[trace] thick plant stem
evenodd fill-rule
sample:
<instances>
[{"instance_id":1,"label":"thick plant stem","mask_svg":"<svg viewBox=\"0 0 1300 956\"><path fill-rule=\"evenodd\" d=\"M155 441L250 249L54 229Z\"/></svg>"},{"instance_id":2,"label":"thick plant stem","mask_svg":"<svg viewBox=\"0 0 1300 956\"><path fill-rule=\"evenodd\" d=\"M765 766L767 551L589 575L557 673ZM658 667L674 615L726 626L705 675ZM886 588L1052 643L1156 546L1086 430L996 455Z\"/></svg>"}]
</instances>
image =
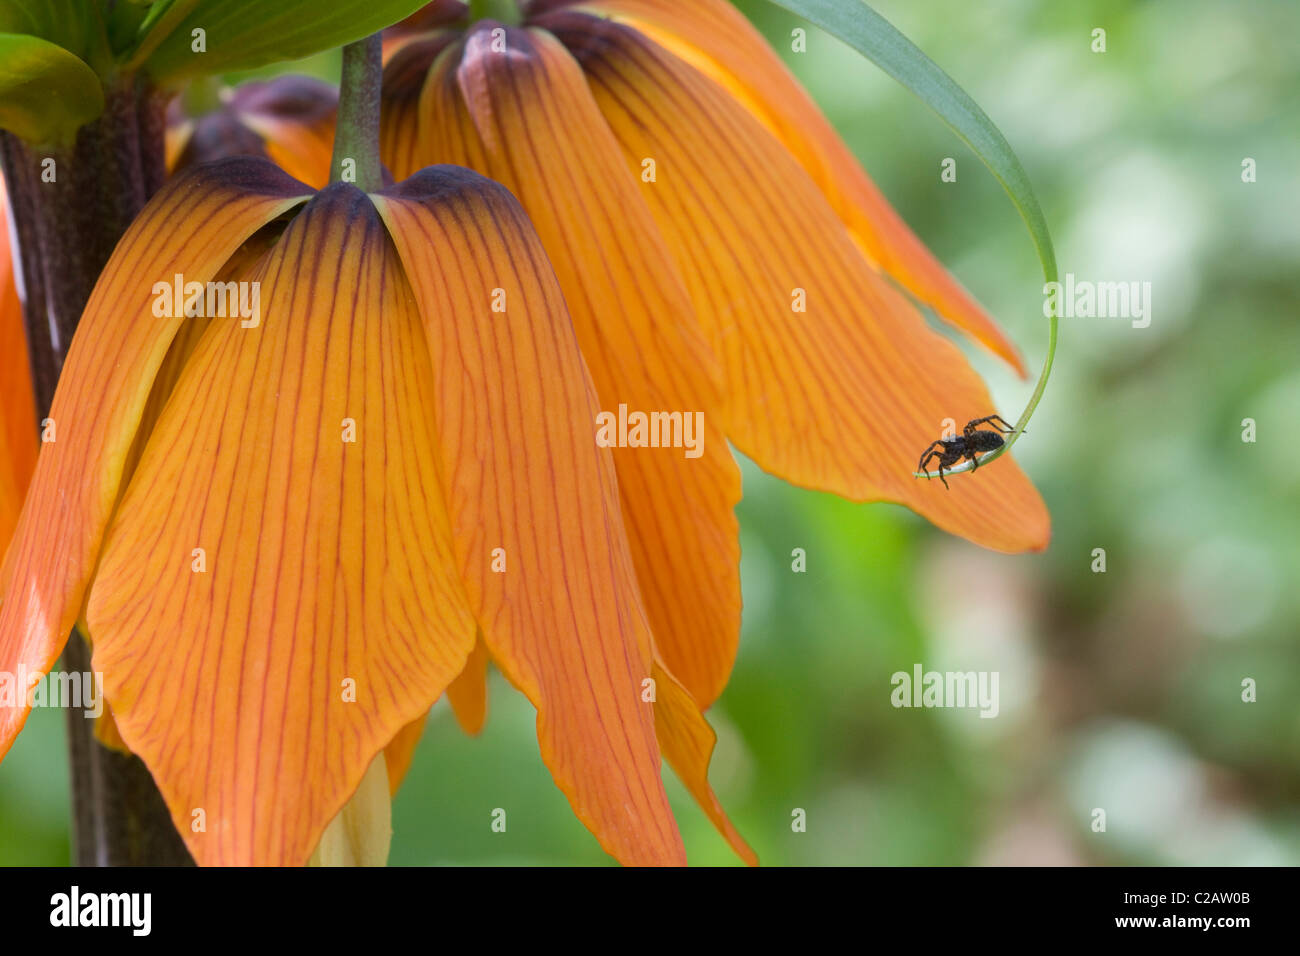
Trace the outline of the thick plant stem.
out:
<instances>
[{"instance_id":1,"label":"thick plant stem","mask_svg":"<svg viewBox=\"0 0 1300 956\"><path fill-rule=\"evenodd\" d=\"M344 47L339 106L331 170L331 182L351 182L367 193L383 188L383 169L379 154L380 95L382 76L381 38L376 34Z\"/></svg>"},{"instance_id":2,"label":"thick plant stem","mask_svg":"<svg viewBox=\"0 0 1300 956\"><path fill-rule=\"evenodd\" d=\"M129 224L163 180L164 100L141 83L127 82L107 92L104 114L79 132L73 147L53 151L29 146L7 133L0 134L0 151L16 237L15 250L39 422L48 415L60 371L82 311L102 268ZM78 865L176 865L193 863L145 766L138 758L103 747L94 737L95 722L77 708L67 710L73 833L73 862ZM64 672L90 673L91 651L81 635L73 631L59 666Z\"/></svg>"}]
</instances>

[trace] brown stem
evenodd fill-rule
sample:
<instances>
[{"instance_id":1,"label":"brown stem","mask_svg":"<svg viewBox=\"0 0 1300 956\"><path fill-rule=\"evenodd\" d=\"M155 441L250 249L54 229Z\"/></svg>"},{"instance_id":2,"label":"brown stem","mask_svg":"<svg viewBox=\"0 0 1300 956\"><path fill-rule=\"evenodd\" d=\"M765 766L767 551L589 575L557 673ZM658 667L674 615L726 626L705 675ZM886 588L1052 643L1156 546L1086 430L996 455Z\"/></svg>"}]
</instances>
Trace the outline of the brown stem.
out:
<instances>
[{"instance_id":1,"label":"brown stem","mask_svg":"<svg viewBox=\"0 0 1300 956\"><path fill-rule=\"evenodd\" d=\"M125 81L106 93L106 108L100 118L80 130L73 147L57 150L33 149L8 133L0 133L0 152L17 240L15 253L20 274L38 421L47 417L61 369L80 315L99 275L120 237L164 179L164 99L140 81ZM95 723L74 707L67 710L75 864L81 865L183 865L193 863L144 764L137 758L104 747L93 737ZM66 672L91 672L90 648L80 634L73 631L59 666Z\"/></svg>"}]
</instances>

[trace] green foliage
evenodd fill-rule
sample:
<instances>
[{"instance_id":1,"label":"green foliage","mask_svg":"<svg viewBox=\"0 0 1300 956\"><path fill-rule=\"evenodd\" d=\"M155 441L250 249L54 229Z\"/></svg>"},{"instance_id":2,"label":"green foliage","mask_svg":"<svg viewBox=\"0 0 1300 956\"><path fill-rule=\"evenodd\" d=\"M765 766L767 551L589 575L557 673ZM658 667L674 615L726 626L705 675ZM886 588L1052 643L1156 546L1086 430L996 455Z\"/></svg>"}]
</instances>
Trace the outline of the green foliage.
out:
<instances>
[{"instance_id":1,"label":"green foliage","mask_svg":"<svg viewBox=\"0 0 1300 956\"><path fill-rule=\"evenodd\" d=\"M197 76L255 69L273 63L298 59L363 38L411 14L424 4L419 0L337 0L326 5L317 0L277 0L276 4L255 0L176 0L171 10L151 24L132 63L141 64L158 83L171 86ZM201 38L205 52L195 52Z\"/></svg>"},{"instance_id":2,"label":"green foliage","mask_svg":"<svg viewBox=\"0 0 1300 956\"><path fill-rule=\"evenodd\" d=\"M0 32L0 128L10 131L30 142L40 144L66 144L71 142L80 126L98 116L103 108L103 92L98 78L86 63L62 47L35 36Z\"/></svg>"},{"instance_id":3,"label":"green foliage","mask_svg":"<svg viewBox=\"0 0 1300 956\"><path fill-rule=\"evenodd\" d=\"M0 126L35 144L71 142L77 129L103 112L104 86L142 69L160 86L175 88L201 76L247 72L333 50L374 33L406 17L422 5L422 0L336 0L323 6L318 0L165 0L109 4L85 0L0 0Z\"/></svg>"},{"instance_id":4,"label":"green foliage","mask_svg":"<svg viewBox=\"0 0 1300 956\"><path fill-rule=\"evenodd\" d=\"M59 46L90 65L102 63L105 50L99 4L91 0L0 0L0 33L24 34L41 38Z\"/></svg>"}]
</instances>

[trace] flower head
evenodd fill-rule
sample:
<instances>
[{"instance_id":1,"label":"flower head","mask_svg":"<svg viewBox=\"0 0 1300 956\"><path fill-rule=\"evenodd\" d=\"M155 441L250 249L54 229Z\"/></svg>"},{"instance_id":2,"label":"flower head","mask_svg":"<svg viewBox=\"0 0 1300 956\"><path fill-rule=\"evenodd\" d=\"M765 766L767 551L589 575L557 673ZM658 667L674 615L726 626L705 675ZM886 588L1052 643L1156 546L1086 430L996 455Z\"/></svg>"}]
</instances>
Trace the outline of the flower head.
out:
<instances>
[{"instance_id":1,"label":"flower head","mask_svg":"<svg viewBox=\"0 0 1300 956\"><path fill-rule=\"evenodd\" d=\"M741 481L728 442L787 481L863 501L896 501L971 541L1007 552L1045 547L1049 520L1037 492L1010 458L947 491L912 479L916 454L947 421L975 420L993 411L987 389L954 345L927 326L909 293L1024 372L1014 347L905 226L750 25L723 0L533 0L520 24L468 18L463 3L439 0L388 34L381 145L398 185L379 188L378 160L366 164L366 188L323 181L335 111L320 90L280 81L228 95L217 113L177 124L170 155L183 166L232 151L277 159L238 157L198 166L176 177L129 228L96 286L70 350L50 416L59 436L45 447L0 576L0 668L46 672L78 620L92 644L119 741L147 763L191 852L202 863L303 863L352 796L401 781L430 705L445 691L467 731L483 725L488 659L537 706L541 754L581 821L624 863L682 863L683 850L658 774L662 754L741 857L754 860L712 793L706 775L715 737L701 714L723 693L736 655L741 607L736 516ZM28 715L22 700L0 709L0 758ZM360 126L343 120L333 158L348 152ZM376 40L368 89L378 101Z\"/></svg>"},{"instance_id":2,"label":"flower head","mask_svg":"<svg viewBox=\"0 0 1300 956\"><path fill-rule=\"evenodd\" d=\"M659 750L702 778L712 738L692 701L657 660L623 536L612 461L591 439L594 397L554 275L526 217L504 189L464 169L433 167L375 195L338 183L315 194L262 159L235 158L183 173L154 198L119 244L82 317L51 411L59 438L44 449L0 581L0 661L9 671L46 672L81 611L122 741L149 766L194 857L202 863L303 863L380 752L392 747L398 767L409 758L412 729L482 645L536 705L543 757L580 818L618 859L636 863L681 863L683 849L659 779ZM232 295L255 282L261 304L257 317L202 315L218 282ZM0 756L28 714L23 702L0 710ZM657 703L642 696L650 679L658 682Z\"/></svg>"},{"instance_id":3,"label":"flower head","mask_svg":"<svg viewBox=\"0 0 1300 956\"><path fill-rule=\"evenodd\" d=\"M328 182L338 95L335 89L322 81L303 76L285 75L263 82L248 82L231 89L219 89L217 107L193 117L186 114L183 99L174 99L169 110L166 143L168 169L182 169L202 163L237 155L255 155L267 157L297 179L319 189Z\"/></svg>"}]
</instances>

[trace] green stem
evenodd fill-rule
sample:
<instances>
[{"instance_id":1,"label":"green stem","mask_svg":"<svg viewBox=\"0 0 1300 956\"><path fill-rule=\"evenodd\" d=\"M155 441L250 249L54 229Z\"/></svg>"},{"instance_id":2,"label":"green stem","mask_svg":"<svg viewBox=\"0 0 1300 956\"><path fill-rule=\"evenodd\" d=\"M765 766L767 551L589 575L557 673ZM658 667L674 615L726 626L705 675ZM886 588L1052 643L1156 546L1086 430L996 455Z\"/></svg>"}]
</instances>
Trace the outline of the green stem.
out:
<instances>
[{"instance_id":1,"label":"green stem","mask_svg":"<svg viewBox=\"0 0 1300 956\"><path fill-rule=\"evenodd\" d=\"M470 23L485 19L495 20L509 26L522 24L522 18L517 0L468 0Z\"/></svg>"},{"instance_id":2,"label":"green stem","mask_svg":"<svg viewBox=\"0 0 1300 956\"><path fill-rule=\"evenodd\" d=\"M374 192L383 187L383 174L379 151L380 98L382 75L381 39L378 33L344 47L339 107L332 162L331 182L351 182L366 192Z\"/></svg>"}]
</instances>

